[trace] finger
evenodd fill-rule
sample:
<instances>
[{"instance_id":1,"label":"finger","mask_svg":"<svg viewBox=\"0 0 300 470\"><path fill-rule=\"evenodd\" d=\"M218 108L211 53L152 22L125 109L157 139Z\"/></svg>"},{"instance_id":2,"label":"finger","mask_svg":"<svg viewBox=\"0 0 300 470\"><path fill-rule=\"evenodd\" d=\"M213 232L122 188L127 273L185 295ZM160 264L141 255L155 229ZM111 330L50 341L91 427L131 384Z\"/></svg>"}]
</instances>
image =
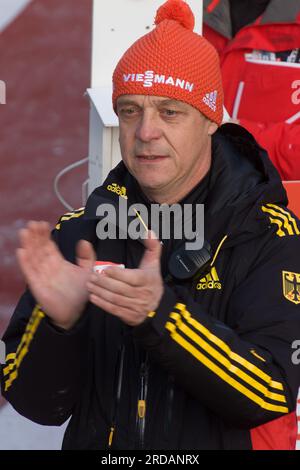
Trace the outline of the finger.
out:
<instances>
[{"instance_id":1,"label":"finger","mask_svg":"<svg viewBox=\"0 0 300 470\"><path fill-rule=\"evenodd\" d=\"M48 233L50 236L50 226L48 222L44 221L29 221L27 225L27 228L38 234L40 234L44 232Z\"/></svg>"},{"instance_id":2,"label":"finger","mask_svg":"<svg viewBox=\"0 0 300 470\"><path fill-rule=\"evenodd\" d=\"M49 279L49 275L45 277L45 274L41 268L40 270L40 266L34 266L32 262L32 257L29 256L25 249L19 248L16 253L17 259L23 275L32 293L35 297L38 302L39 296L41 292L41 286L46 284Z\"/></svg>"},{"instance_id":3,"label":"finger","mask_svg":"<svg viewBox=\"0 0 300 470\"><path fill-rule=\"evenodd\" d=\"M41 257L40 262L44 262L47 258L47 264L49 261L52 257L57 255L58 250L57 246L53 241L51 237L51 232L50 225L46 222L41 221L35 223L35 230L34 228L36 243Z\"/></svg>"},{"instance_id":4,"label":"finger","mask_svg":"<svg viewBox=\"0 0 300 470\"><path fill-rule=\"evenodd\" d=\"M21 228L18 233L19 241L21 248L26 249L30 249L31 245L30 241L31 241L29 236L28 238L28 229L24 228Z\"/></svg>"},{"instance_id":5,"label":"finger","mask_svg":"<svg viewBox=\"0 0 300 470\"><path fill-rule=\"evenodd\" d=\"M52 278L54 273L58 273L65 262L65 260L56 243L52 240L47 240L45 243L45 248L39 253L41 254L39 262L40 262L40 271L42 271L44 276L50 279Z\"/></svg>"},{"instance_id":6,"label":"finger","mask_svg":"<svg viewBox=\"0 0 300 470\"><path fill-rule=\"evenodd\" d=\"M22 236L24 241L25 247L30 251L34 258L37 264L38 262L41 266L45 264L49 265L53 257L56 261L62 257L59 251L57 246L51 238L50 225L46 222L42 222L30 221L27 226Z\"/></svg>"},{"instance_id":7,"label":"finger","mask_svg":"<svg viewBox=\"0 0 300 470\"><path fill-rule=\"evenodd\" d=\"M92 244L89 242L85 240L80 240L77 245L76 249L77 259L77 264L83 268L88 269L92 269L94 265L96 258L95 252Z\"/></svg>"},{"instance_id":8,"label":"finger","mask_svg":"<svg viewBox=\"0 0 300 470\"><path fill-rule=\"evenodd\" d=\"M44 241L51 240L51 229L49 223L44 221L41 221L37 227L36 230L39 235Z\"/></svg>"},{"instance_id":9,"label":"finger","mask_svg":"<svg viewBox=\"0 0 300 470\"><path fill-rule=\"evenodd\" d=\"M129 284L108 276L105 273L106 269L100 274L92 274L88 281L98 286L115 293L131 298L135 298L137 294L136 295L136 291L137 287L134 287Z\"/></svg>"},{"instance_id":10,"label":"finger","mask_svg":"<svg viewBox=\"0 0 300 470\"><path fill-rule=\"evenodd\" d=\"M49 256L61 256L61 254L56 243L53 240L51 236L51 231L50 226L48 222L40 221L42 222L34 222L33 230L36 238L36 243L44 257L47 257L49 261Z\"/></svg>"},{"instance_id":11,"label":"finger","mask_svg":"<svg viewBox=\"0 0 300 470\"><path fill-rule=\"evenodd\" d=\"M20 232L20 243L21 247L17 253L17 258L22 270L28 268L35 272L35 275L48 271L51 264L51 260L53 259L53 253L56 252L55 254L61 257L55 244L50 240L46 243L38 245L32 241L32 231L27 229L23 229ZM19 255L21 252L21 259L23 263L21 263ZM24 262L26 265L24 266Z\"/></svg>"},{"instance_id":12,"label":"finger","mask_svg":"<svg viewBox=\"0 0 300 470\"><path fill-rule=\"evenodd\" d=\"M31 285L33 281L39 274L38 268L38 264L35 263L34 259L26 250L22 248L18 248L16 251L16 255L18 263L25 278L28 284Z\"/></svg>"},{"instance_id":13,"label":"finger","mask_svg":"<svg viewBox=\"0 0 300 470\"><path fill-rule=\"evenodd\" d=\"M105 270L105 276L117 280L134 287L141 286L145 283L145 280L143 271L139 269L130 269L115 267L110 267Z\"/></svg>"},{"instance_id":14,"label":"finger","mask_svg":"<svg viewBox=\"0 0 300 470\"><path fill-rule=\"evenodd\" d=\"M88 281L87 285L88 291L92 294L114 305L121 307L131 308L133 310L137 308L142 308L144 302L136 298L130 297L120 294L113 292L95 284Z\"/></svg>"},{"instance_id":15,"label":"finger","mask_svg":"<svg viewBox=\"0 0 300 470\"><path fill-rule=\"evenodd\" d=\"M22 247L28 249L37 250L43 248L47 239L50 239L50 231L49 226L47 222L41 222L29 221L25 228L20 231L20 242Z\"/></svg>"},{"instance_id":16,"label":"finger","mask_svg":"<svg viewBox=\"0 0 300 470\"><path fill-rule=\"evenodd\" d=\"M36 274L47 276L47 273L50 273L57 269L59 263L63 258L56 245L51 238L50 225L46 222L40 222L30 221L25 228L20 231L19 234L21 248L26 249L26 255L27 265L30 264L31 269L34 269Z\"/></svg>"},{"instance_id":17,"label":"finger","mask_svg":"<svg viewBox=\"0 0 300 470\"><path fill-rule=\"evenodd\" d=\"M43 222L32 221L28 222L27 227L26 227L29 232L31 239L32 237L33 242L37 247L42 245L43 244L45 239L42 233L43 233L43 228L44 222ZM48 237L49 239L50 237L50 232Z\"/></svg>"},{"instance_id":18,"label":"finger","mask_svg":"<svg viewBox=\"0 0 300 470\"><path fill-rule=\"evenodd\" d=\"M28 228L24 228L19 231L19 238L20 248L27 251L26 252L31 260L31 264L37 264L39 260L39 256L36 249L35 248L35 243L32 236L31 237L31 232Z\"/></svg>"},{"instance_id":19,"label":"finger","mask_svg":"<svg viewBox=\"0 0 300 470\"><path fill-rule=\"evenodd\" d=\"M148 231L148 238L144 239L145 250L144 254L139 266L140 269L159 267L160 269L160 261L162 246L160 242L153 231Z\"/></svg>"}]
</instances>

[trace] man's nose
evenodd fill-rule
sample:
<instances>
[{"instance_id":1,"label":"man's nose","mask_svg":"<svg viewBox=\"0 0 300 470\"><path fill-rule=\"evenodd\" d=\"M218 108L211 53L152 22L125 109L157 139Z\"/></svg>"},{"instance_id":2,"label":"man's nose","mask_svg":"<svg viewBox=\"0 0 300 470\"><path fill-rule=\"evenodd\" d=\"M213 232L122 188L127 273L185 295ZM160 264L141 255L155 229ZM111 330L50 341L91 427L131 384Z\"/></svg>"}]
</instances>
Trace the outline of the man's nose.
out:
<instances>
[{"instance_id":1,"label":"man's nose","mask_svg":"<svg viewBox=\"0 0 300 470\"><path fill-rule=\"evenodd\" d=\"M159 124L159 119L155 116L150 114L144 113L141 118L136 129L136 138L144 142L148 142L155 139L159 139L162 134L162 130Z\"/></svg>"}]
</instances>

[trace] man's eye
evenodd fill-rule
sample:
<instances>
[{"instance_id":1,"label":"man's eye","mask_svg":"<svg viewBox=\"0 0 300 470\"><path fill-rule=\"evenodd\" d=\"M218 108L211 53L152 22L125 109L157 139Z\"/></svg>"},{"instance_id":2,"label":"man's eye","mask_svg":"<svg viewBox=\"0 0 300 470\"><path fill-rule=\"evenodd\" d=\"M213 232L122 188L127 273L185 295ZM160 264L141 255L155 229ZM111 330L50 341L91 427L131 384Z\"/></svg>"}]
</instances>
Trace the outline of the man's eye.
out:
<instances>
[{"instance_id":1,"label":"man's eye","mask_svg":"<svg viewBox=\"0 0 300 470\"><path fill-rule=\"evenodd\" d=\"M136 110L133 108L122 108L119 113L125 116L128 116L134 114Z\"/></svg>"},{"instance_id":2,"label":"man's eye","mask_svg":"<svg viewBox=\"0 0 300 470\"><path fill-rule=\"evenodd\" d=\"M176 116L178 114L176 110L168 109L166 109L163 111L165 115L169 117L174 116Z\"/></svg>"}]
</instances>

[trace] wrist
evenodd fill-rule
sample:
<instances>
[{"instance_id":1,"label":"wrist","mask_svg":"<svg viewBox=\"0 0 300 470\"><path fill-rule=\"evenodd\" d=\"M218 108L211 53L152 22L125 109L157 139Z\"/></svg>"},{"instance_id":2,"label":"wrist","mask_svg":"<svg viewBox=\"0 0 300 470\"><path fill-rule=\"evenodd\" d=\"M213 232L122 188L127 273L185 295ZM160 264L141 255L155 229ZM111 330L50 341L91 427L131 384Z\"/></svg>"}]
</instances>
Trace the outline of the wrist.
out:
<instances>
[{"instance_id":1,"label":"wrist","mask_svg":"<svg viewBox=\"0 0 300 470\"><path fill-rule=\"evenodd\" d=\"M68 331L69 330L73 328L78 321L80 319L81 315L74 319L67 321L63 322L59 322L55 320L50 317L48 317L49 322L56 328Z\"/></svg>"}]
</instances>

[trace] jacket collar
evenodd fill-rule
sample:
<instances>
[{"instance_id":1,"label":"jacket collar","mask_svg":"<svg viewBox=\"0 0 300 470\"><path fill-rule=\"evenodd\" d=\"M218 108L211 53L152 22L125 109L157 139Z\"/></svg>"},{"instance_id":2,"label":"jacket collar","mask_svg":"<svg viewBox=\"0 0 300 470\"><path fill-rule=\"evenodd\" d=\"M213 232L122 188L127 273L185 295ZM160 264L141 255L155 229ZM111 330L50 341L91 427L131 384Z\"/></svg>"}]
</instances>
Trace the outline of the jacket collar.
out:
<instances>
[{"instance_id":1,"label":"jacket collar","mask_svg":"<svg viewBox=\"0 0 300 470\"><path fill-rule=\"evenodd\" d=\"M265 151L261 149L251 134L240 126L233 124L225 124L219 128L213 138L213 162L211 172L211 180L208 197L205 206L205 226L207 239L218 242L225 234L229 235L225 245L231 246L256 236L267 229L268 223L261 209L262 205L266 203L287 204L286 194L279 175Z\"/></svg>"}]
</instances>

